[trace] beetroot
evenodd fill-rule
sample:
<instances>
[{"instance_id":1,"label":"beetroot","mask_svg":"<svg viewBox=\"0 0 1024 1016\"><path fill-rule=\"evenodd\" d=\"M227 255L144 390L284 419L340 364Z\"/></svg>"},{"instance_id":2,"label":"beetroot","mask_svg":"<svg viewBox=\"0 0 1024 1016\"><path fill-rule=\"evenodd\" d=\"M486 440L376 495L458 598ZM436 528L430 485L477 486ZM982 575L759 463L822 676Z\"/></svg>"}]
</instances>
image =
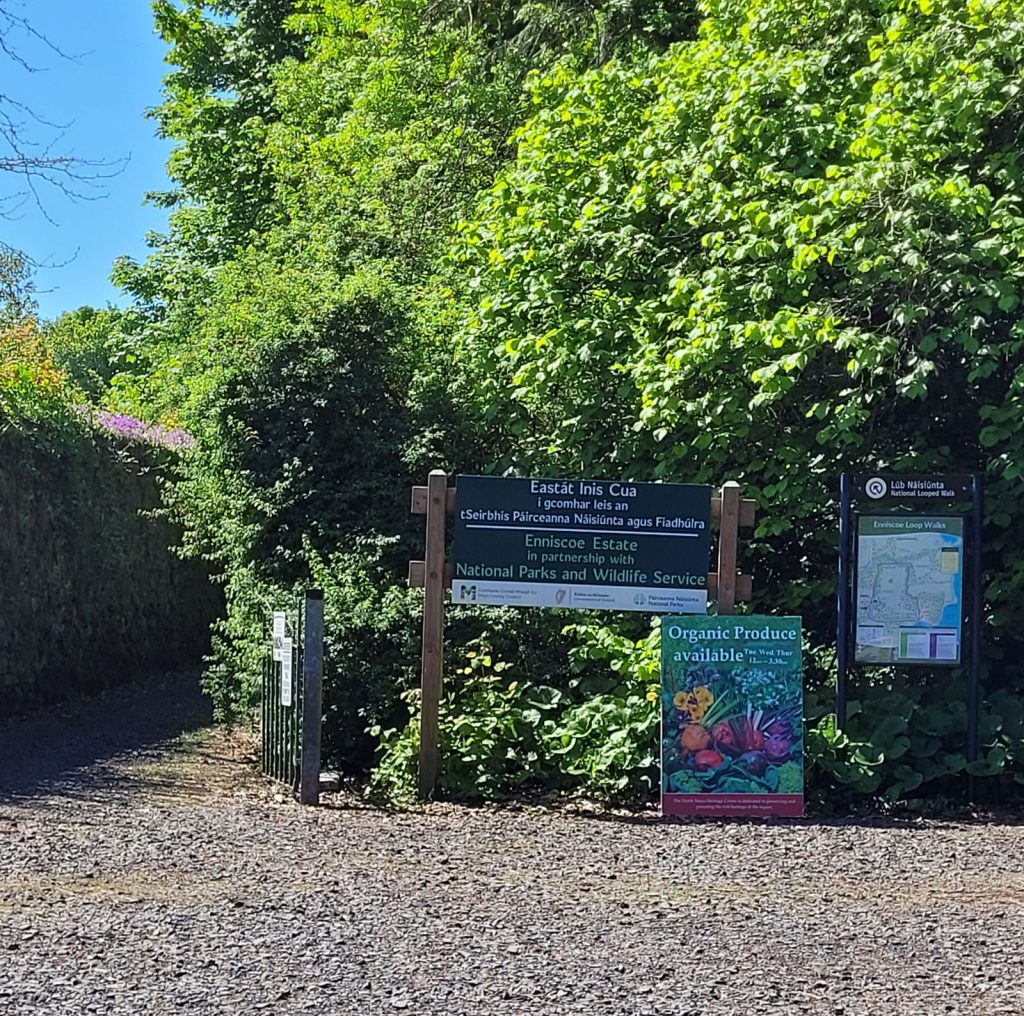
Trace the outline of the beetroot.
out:
<instances>
[{"instance_id":1,"label":"beetroot","mask_svg":"<svg viewBox=\"0 0 1024 1016\"><path fill-rule=\"evenodd\" d=\"M735 754L739 749L739 747L735 733L728 721L723 720L716 724L712 731L712 735L717 751Z\"/></svg>"},{"instance_id":2,"label":"beetroot","mask_svg":"<svg viewBox=\"0 0 1024 1016\"><path fill-rule=\"evenodd\" d=\"M768 765L768 760L765 753L761 751L749 751L740 756L739 761L747 770L753 776L762 776L766 770Z\"/></svg>"},{"instance_id":3,"label":"beetroot","mask_svg":"<svg viewBox=\"0 0 1024 1016\"><path fill-rule=\"evenodd\" d=\"M761 750L764 745L764 738L749 716L745 716L736 723L737 743L739 748L745 752Z\"/></svg>"},{"instance_id":4,"label":"beetroot","mask_svg":"<svg viewBox=\"0 0 1024 1016\"><path fill-rule=\"evenodd\" d=\"M764 751L768 758L774 762L780 761L786 758L790 753L792 746L792 742L790 738L778 734L770 733L764 741Z\"/></svg>"},{"instance_id":5,"label":"beetroot","mask_svg":"<svg viewBox=\"0 0 1024 1016\"><path fill-rule=\"evenodd\" d=\"M696 753L694 761L695 765L698 770L704 770L717 767L723 764L724 758L719 752L711 750L701 750Z\"/></svg>"}]
</instances>

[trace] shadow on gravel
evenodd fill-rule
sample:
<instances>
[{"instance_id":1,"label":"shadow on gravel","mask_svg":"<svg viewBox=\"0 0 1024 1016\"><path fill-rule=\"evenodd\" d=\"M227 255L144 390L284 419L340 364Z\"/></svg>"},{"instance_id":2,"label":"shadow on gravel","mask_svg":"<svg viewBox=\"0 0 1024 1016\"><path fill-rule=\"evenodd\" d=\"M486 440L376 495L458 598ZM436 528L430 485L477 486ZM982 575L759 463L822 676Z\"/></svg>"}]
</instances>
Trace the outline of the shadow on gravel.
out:
<instances>
[{"instance_id":1,"label":"shadow on gravel","mask_svg":"<svg viewBox=\"0 0 1024 1016\"><path fill-rule=\"evenodd\" d=\"M938 810L924 813L808 816L804 818L731 818L727 820L731 824L759 825L769 827L901 829L910 832L925 832L938 826L989 825L1018 826L1024 825L1024 812L1007 810L985 811L965 810ZM725 820L718 818L662 818L655 810L635 813L572 810L572 817L584 820L631 825L683 825L720 824Z\"/></svg>"},{"instance_id":2,"label":"shadow on gravel","mask_svg":"<svg viewBox=\"0 0 1024 1016\"><path fill-rule=\"evenodd\" d=\"M23 801L46 795L93 800L114 788L124 791L134 780L117 766L118 761L146 762L149 758L158 759L181 735L200 730L213 722L210 702L202 693L196 673L160 677L118 687L95 696L0 722L0 802Z\"/></svg>"},{"instance_id":3,"label":"shadow on gravel","mask_svg":"<svg viewBox=\"0 0 1024 1016\"><path fill-rule=\"evenodd\" d=\"M888 829L925 832L940 826L988 825L1013 827L1024 826L1024 809L1007 806L960 806L952 805L928 807L919 812L909 809L890 813L810 814L803 818L766 818L662 817L654 805L640 809L612 808L549 797L510 798L500 803L461 804L460 807L528 813L542 812L586 822L628 826L719 825L723 823L781 828L835 829L847 828ZM354 808L415 813L424 806L418 805L389 809L371 801L358 805L335 805L336 808Z\"/></svg>"}]
</instances>

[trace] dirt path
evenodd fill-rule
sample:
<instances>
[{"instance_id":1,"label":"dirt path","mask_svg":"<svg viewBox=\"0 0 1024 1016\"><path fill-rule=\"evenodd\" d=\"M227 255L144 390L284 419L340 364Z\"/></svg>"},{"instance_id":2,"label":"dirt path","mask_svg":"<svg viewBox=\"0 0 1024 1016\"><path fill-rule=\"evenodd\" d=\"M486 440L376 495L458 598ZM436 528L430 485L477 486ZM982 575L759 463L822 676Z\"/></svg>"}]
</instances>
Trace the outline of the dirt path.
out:
<instances>
[{"instance_id":1,"label":"dirt path","mask_svg":"<svg viewBox=\"0 0 1024 1016\"><path fill-rule=\"evenodd\" d=\"M791 1012L844 1016L1024 1013L1024 828L1012 824L876 826L806 823L665 825L527 810L464 809L439 805L397 814L368 809L351 800L318 810L300 809L252 774L247 737L211 728L201 699L183 683L165 682L118 693L55 717L0 727L0 1013L11 1016L77 1016L81 1014L361 1014L405 1012L434 1016L685 1014L731 1016Z\"/></svg>"}]
</instances>

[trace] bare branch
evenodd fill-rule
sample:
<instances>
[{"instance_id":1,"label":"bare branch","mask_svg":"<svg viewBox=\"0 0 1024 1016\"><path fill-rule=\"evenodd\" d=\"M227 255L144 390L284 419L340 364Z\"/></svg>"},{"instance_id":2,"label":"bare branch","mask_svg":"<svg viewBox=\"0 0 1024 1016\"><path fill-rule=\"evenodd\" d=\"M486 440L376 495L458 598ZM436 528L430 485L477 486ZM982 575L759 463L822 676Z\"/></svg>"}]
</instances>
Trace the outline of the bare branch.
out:
<instances>
[{"instance_id":1,"label":"bare branch","mask_svg":"<svg viewBox=\"0 0 1024 1016\"><path fill-rule=\"evenodd\" d=\"M50 224L54 222L45 204L46 190L55 191L71 201L96 200L107 195L103 183L123 171L129 159L97 160L81 157L63 147L65 132L71 125L49 120L6 91L0 91L0 220L14 220L27 203L32 203ZM0 0L0 61L28 73L37 73L44 69L29 62L12 39L20 34L22 41L38 42L62 59L77 61L78 57L69 54L32 26L28 18L11 11L11 0ZM17 255L23 265L39 267L39 262L21 252L14 251L0 239L0 259ZM13 190L6 187L7 180L14 183ZM48 135L42 140L37 139L39 134Z\"/></svg>"},{"instance_id":2,"label":"bare branch","mask_svg":"<svg viewBox=\"0 0 1024 1016\"><path fill-rule=\"evenodd\" d=\"M30 37L41 43L48 49L61 58L73 61L78 61L79 57L65 52L48 38L33 27L28 19L14 14L5 8L5 3L0 0L0 51L25 70L33 74L44 69L30 65L18 51L7 42L8 35L13 30L20 30Z\"/></svg>"}]
</instances>

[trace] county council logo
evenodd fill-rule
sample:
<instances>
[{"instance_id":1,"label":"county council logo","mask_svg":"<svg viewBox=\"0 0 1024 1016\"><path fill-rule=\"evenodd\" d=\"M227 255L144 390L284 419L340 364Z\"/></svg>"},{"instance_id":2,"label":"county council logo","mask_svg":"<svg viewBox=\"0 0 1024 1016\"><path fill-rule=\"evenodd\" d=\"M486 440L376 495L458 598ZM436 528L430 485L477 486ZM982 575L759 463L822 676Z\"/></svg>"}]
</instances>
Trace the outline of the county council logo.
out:
<instances>
[{"instance_id":1,"label":"county council logo","mask_svg":"<svg viewBox=\"0 0 1024 1016\"><path fill-rule=\"evenodd\" d=\"M880 477L872 477L865 483L865 492L867 496L873 499L880 499L886 495L888 488L886 481Z\"/></svg>"},{"instance_id":2,"label":"county council logo","mask_svg":"<svg viewBox=\"0 0 1024 1016\"><path fill-rule=\"evenodd\" d=\"M460 601L464 602L468 601L475 602L477 595L477 589L475 585L469 586L465 584L460 584Z\"/></svg>"}]
</instances>

